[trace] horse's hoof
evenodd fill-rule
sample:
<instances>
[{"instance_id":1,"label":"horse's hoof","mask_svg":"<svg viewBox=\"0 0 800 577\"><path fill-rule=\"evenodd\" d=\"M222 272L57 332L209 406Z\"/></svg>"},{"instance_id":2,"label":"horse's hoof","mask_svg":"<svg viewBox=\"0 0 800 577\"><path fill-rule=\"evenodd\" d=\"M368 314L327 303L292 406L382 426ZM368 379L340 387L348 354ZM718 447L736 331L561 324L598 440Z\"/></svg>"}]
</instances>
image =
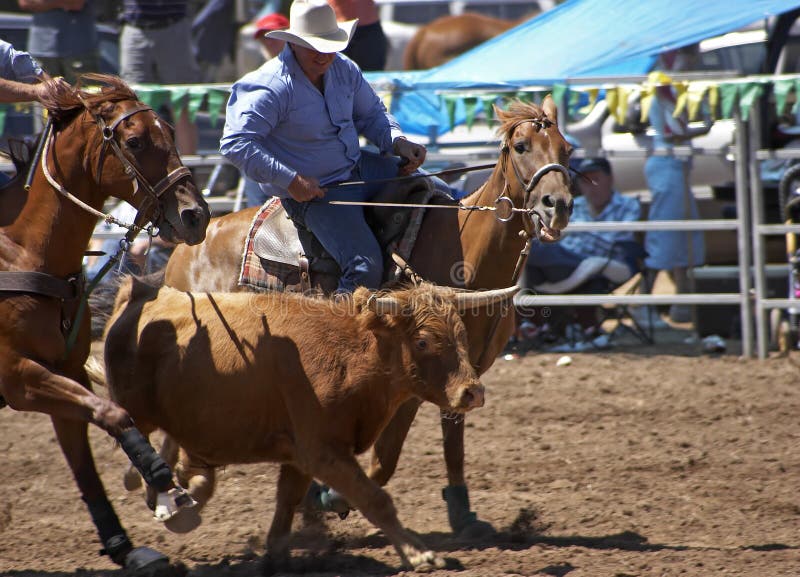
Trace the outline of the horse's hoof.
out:
<instances>
[{"instance_id":1,"label":"horse's hoof","mask_svg":"<svg viewBox=\"0 0 800 577\"><path fill-rule=\"evenodd\" d=\"M289 554L281 555L272 555L268 553L262 557L260 564L260 574L264 577L270 577L275 574L284 571L289 567L291 558Z\"/></svg>"},{"instance_id":2,"label":"horse's hoof","mask_svg":"<svg viewBox=\"0 0 800 577\"><path fill-rule=\"evenodd\" d=\"M142 478L138 471L133 467L129 467L125 473L123 478L123 482L124 486L127 491L134 491L140 489L142 485Z\"/></svg>"},{"instance_id":3,"label":"horse's hoof","mask_svg":"<svg viewBox=\"0 0 800 577\"><path fill-rule=\"evenodd\" d=\"M7 402L6 401L2 395L0 395L0 409L1 409L6 406L7 406Z\"/></svg>"},{"instance_id":4,"label":"horse's hoof","mask_svg":"<svg viewBox=\"0 0 800 577\"><path fill-rule=\"evenodd\" d=\"M168 519L164 521L164 526L170 531L177 534L182 534L190 532L202 524L202 518L197 507L191 508L183 509Z\"/></svg>"},{"instance_id":5,"label":"horse's hoof","mask_svg":"<svg viewBox=\"0 0 800 577\"><path fill-rule=\"evenodd\" d=\"M194 507L197 503L186 490L181 487L177 486L166 492L158 493L154 510L154 516L157 521L165 522L175 516L182 510Z\"/></svg>"},{"instance_id":6,"label":"horse's hoof","mask_svg":"<svg viewBox=\"0 0 800 577\"><path fill-rule=\"evenodd\" d=\"M458 534L458 538L466 540L475 540L484 539L495 535L496 531L490 523L480 520L476 518L471 522L464 526Z\"/></svg>"},{"instance_id":7,"label":"horse's hoof","mask_svg":"<svg viewBox=\"0 0 800 577\"><path fill-rule=\"evenodd\" d=\"M350 505L342 495L334 489L325 485L321 485L312 481L305 498L306 508L312 511L335 512L339 515L340 519L344 519L348 516L351 509Z\"/></svg>"},{"instance_id":8,"label":"horse's hoof","mask_svg":"<svg viewBox=\"0 0 800 577\"><path fill-rule=\"evenodd\" d=\"M138 547L131 550L124 559L124 570L130 575L137 577L163 577L175 575L174 569L170 564L168 558L159 552L147 547Z\"/></svg>"}]
</instances>

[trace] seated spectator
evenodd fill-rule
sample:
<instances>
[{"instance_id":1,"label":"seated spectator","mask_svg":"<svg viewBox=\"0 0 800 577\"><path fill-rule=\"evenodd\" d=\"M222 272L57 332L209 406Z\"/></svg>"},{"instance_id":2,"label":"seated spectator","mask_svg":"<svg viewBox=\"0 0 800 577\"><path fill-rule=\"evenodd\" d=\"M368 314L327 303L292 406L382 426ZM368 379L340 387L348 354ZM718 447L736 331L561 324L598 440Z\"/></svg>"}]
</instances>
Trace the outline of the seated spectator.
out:
<instances>
[{"instance_id":1,"label":"seated spectator","mask_svg":"<svg viewBox=\"0 0 800 577\"><path fill-rule=\"evenodd\" d=\"M619 231L572 233L568 230L559 243L534 243L526 264L526 287L535 292L555 294L574 293L604 294L613 286L621 284L638 272L638 261L642 256L642 247L631 231ZM576 167L580 175L576 177L576 200L571 222L635 221L640 219L641 209L638 198L624 196L614 190L611 166L605 158L586 158ZM592 307L578 307L575 311L575 319L583 331L593 332L598 331L596 309Z\"/></svg>"}]
</instances>

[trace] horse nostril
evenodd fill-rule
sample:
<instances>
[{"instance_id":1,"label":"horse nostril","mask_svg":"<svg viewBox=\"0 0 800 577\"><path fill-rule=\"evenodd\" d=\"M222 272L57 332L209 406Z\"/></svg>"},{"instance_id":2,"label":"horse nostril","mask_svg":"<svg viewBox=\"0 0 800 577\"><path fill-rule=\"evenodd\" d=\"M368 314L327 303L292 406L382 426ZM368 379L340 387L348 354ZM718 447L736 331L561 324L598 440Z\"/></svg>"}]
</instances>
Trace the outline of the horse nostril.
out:
<instances>
[{"instance_id":1,"label":"horse nostril","mask_svg":"<svg viewBox=\"0 0 800 577\"><path fill-rule=\"evenodd\" d=\"M550 208L554 207L555 203L552 196L550 195L544 195L542 198L542 203L543 203L545 207Z\"/></svg>"},{"instance_id":2,"label":"horse nostril","mask_svg":"<svg viewBox=\"0 0 800 577\"><path fill-rule=\"evenodd\" d=\"M192 209L188 209L181 212L181 221L187 229L194 229L200 226L200 219L196 210Z\"/></svg>"}]
</instances>

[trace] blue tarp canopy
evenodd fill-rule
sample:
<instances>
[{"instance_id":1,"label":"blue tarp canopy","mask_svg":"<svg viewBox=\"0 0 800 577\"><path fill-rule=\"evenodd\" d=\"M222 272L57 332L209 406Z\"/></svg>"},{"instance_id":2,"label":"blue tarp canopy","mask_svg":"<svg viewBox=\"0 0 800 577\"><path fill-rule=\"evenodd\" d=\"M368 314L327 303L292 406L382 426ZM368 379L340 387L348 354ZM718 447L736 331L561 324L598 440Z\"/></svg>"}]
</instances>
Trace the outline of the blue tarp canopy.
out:
<instances>
[{"instance_id":1,"label":"blue tarp canopy","mask_svg":"<svg viewBox=\"0 0 800 577\"><path fill-rule=\"evenodd\" d=\"M569 0L555 8L514 28L437 68L410 74L376 74L374 78L392 79L394 86L405 93L393 103L392 109L405 131L426 135L433 130L442 133L450 129L449 122L433 90L510 89L558 83L576 79L602 76L647 74L659 53L698 42L704 39L731 31L800 6L799 0ZM463 111L457 111L456 122L463 121Z\"/></svg>"}]
</instances>

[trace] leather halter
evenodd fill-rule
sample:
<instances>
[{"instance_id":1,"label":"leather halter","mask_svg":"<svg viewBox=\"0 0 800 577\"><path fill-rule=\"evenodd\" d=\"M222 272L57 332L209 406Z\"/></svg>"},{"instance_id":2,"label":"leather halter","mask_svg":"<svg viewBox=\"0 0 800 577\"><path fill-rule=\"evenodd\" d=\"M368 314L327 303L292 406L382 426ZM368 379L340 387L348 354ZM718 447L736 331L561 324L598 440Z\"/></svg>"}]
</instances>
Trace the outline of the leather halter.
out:
<instances>
[{"instance_id":1,"label":"leather halter","mask_svg":"<svg viewBox=\"0 0 800 577\"><path fill-rule=\"evenodd\" d=\"M564 175L568 187L571 182L571 177L567 168L558 163L549 163L542 166L537 169L528 182L523 178L511 152L508 139L505 139L502 148L502 152L506 153L510 160L513 172L524 193L523 203L523 207L527 208L531 193L545 175L554 171L559 172ZM544 115L541 119L526 119L520 120L513 124L508 133L509 135L513 135L514 131L521 125L529 122L534 125L537 132L542 129L546 129L555 124ZM513 205L510 200L504 193L505 189L503 190L494 203L497 204L505 200ZM527 214L528 218L532 219L531 215Z\"/></svg>"},{"instance_id":2,"label":"leather halter","mask_svg":"<svg viewBox=\"0 0 800 577\"><path fill-rule=\"evenodd\" d=\"M100 184L106 151L109 146L123 166L125 173L131 178L134 185L134 198L140 186L148 195L145 201L139 206L135 222L139 224L147 219L156 224L161 219L160 208L158 201L163 193L182 178L191 176L191 172L186 166L181 166L172 171L153 186L149 182L137 167L125 156L114 137L116 129L121 122L140 112L152 111L152 108L141 103L134 107L120 114L107 125L100 114L92 112L87 103L83 102L85 108L93 117L101 132L103 139L103 143L98 161L97 177L96 182ZM149 214L145 211L152 205L156 206L153 214Z\"/></svg>"},{"instance_id":3,"label":"leather halter","mask_svg":"<svg viewBox=\"0 0 800 577\"><path fill-rule=\"evenodd\" d=\"M181 166L172 171L153 186L149 182L140 171L125 155L114 138L115 130L120 123L135 114L153 109L141 103L117 116L111 123L107 124L99 114L93 113L87 103L79 96L84 108L91 114L102 133L103 141L99 161L97 182L99 186L106 147L110 147L123 166L125 173L131 178L134 188L134 198L140 187L149 195L138 208L134 224L129 230L125 240L130 243L140 230L143 222L149 220L155 222L160 218L159 199L163 193L182 178L192 176L190 171L186 166ZM64 279L38 271L0 271L0 293L14 292L47 296L66 301L75 299L83 293L85 281L81 272ZM97 211L67 191L64 187L48 178L51 183L58 191L80 207L94 215ZM55 132L45 131L40 138L47 139L41 161L41 165L46 177L50 177L47 167L47 154L49 142L55 139ZM150 205L155 205L154 215L149 214Z\"/></svg>"}]
</instances>

